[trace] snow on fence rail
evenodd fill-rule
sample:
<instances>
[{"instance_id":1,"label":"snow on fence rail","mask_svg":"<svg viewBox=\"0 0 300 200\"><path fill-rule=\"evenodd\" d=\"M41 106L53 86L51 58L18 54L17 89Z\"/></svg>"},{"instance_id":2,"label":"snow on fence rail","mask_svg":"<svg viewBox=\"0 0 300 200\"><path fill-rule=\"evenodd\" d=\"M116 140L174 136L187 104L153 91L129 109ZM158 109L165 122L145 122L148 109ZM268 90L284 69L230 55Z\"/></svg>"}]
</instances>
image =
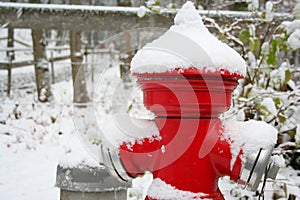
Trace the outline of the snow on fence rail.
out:
<instances>
[{"instance_id":1,"label":"snow on fence rail","mask_svg":"<svg viewBox=\"0 0 300 200\"><path fill-rule=\"evenodd\" d=\"M0 2L0 24L6 28L29 28L42 29L87 30L106 30L121 31L125 29L131 29L134 27L168 27L173 24L173 19L177 12L175 9L163 9L159 14L147 11L144 16L140 18L137 15L139 8L135 7L118 7L96 6L68 5L42 4L3 3ZM226 22L232 23L237 19L242 19L257 18L263 14L259 12L255 13L251 12L223 11L198 11L201 15L212 18L223 23ZM288 13L275 13L274 18L276 22L288 21L293 19L292 15Z\"/></svg>"}]
</instances>

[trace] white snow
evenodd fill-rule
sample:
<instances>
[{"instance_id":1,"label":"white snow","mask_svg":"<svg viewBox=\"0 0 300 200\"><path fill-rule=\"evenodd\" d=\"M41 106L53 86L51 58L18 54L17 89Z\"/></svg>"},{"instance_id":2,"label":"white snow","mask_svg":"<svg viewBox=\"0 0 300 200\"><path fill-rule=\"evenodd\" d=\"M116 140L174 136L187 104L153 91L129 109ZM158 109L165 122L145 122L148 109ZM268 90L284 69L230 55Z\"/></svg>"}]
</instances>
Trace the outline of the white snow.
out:
<instances>
[{"instance_id":1,"label":"white snow","mask_svg":"<svg viewBox=\"0 0 300 200\"><path fill-rule=\"evenodd\" d=\"M265 15L265 19L267 22L271 22L273 20L274 16L273 12L266 10Z\"/></svg>"},{"instance_id":2,"label":"white snow","mask_svg":"<svg viewBox=\"0 0 300 200\"><path fill-rule=\"evenodd\" d=\"M165 145L162 145L161 148L161 152L164 154L166 150L165 147Z\"/></svg>"},{"instance_id":3,"label":"white snow","mask_svg":"<svg viewBox=\"0 0 300 200\"><path fill-rule=\"evenodd\" d=\"M20 19L23 13L23 11L20 7L17 11L17 18Z\"/></svg>"},{"instance_id":4,"label":"white snow","mask_svg":"<svg viewBox=\"0 0 300 200\"><path fill-rule=\"evenodd\" d=\"M269 43L267 42L265 42L263 43L261 49L262 47L262 53L266 54L269 53L270 49Z\"/></svg>"},{"instance_id":5,"label":"white snow","mask_svg":"<svg viewBox=\"0 0 300 200\"><path fill-rule=\"evenodd\" d=\"M266 11L270 11L271 12L273 8L273 2L271 1L267 1L266 4Z\"/></svg>"},{"instance_id":6,"label":"white snow","mask_svg":"<svg viewBox=\"0 0 300 200\"><path fill-rule=\"evenodd\" d=\"M277 110L274 102L272 98L270 97L266 97L266 99L265 97L261 103L262 107L263 106L269 111L272 116L275 116L277 114Z\"/></svg>"},{"instance_id":7,"label":"white snow","mask_svg":"<svg viewBox=\"0 0 300 200\"><path fill-rule=\"evenodd\" d=\"M250 26L249 24L249 32L251 36L255 37L256 35L256 29L255 25L251 24Z\"/></svg>"},{"instance_id":8,"label":"white snow","mask_svg":"<svg viewBox=\"0 0 300 200\"><path fill-rule=\"evenodd\" d=\"M296 90L297 88L297 87L294 81L293 80L289 80L287 83L289 87L293 90Z\"/></svg>"},{"instance_id":9,"label":"white snow","mask_svg":"<svg viewBox=\"0 0 300 200\"><path fill-rule=\"evenodd\" d=\"M272 157L271 155L271 160L278 166L282 168L283 167L285 167L285 160L282 155L273 155Z\"/></svg>"},{"instance_id":10,"label":"white snow","mask_svg":"<svg viewBox=\"0 0 300 200\"><path fill-rule=\"evenodd\" d=\"M19 147L13 147L9 148L3 144L3 136L0 136L0 156L1 160L0 169L0 189L1 199L6 200L31 200L35 199L54 200L59 200L59 189L55 187L55 175L57 164L57 156L60 152L56 145L45 145L38 147L35 151L22 149Z\"/></svg>"},{"instance_id":11,"label":"white snow","mask_svg":"<svg viewBox=\"0 0 300 200\"><path fill-rule=\"evenodd\" d=\"M282 22L281 27L286 30L286 31L289 36L288 40L287 41L288 46L293 50L299 49L300 47L300 20L298 19L291 21L286 21Z\"/></svg>"},{"instance_id":12,"label":"white snow","mask_svg":"<svg viewBox=\"0 0 300 200\"><path fill-rule=\"evenodd\" d=\"M280 194L280 187L282 188L286 187L286 190L282 192L286 193L286 197L288 197L290 193L296 196L296 200L299 200L300 198L300 193L299 184L296 183L299 181L300 181L299 171L292 170L292 168L290 167L286 167L280 169L279 173L276 178L279 180L275 186L271 187L269 184L269 188L265 188L268 190L268 189L272 191L277 190L279 190L278 194L279 192ZM294 178L289 178L289 177L293 177Z\"/></svg>"},{"instance_id":13,"label":"white snow","mask_svg":"<svg viewBox=\"0 0 300 200\"><path fill-rule=\"evenodd\" d=\"M296 133L295 137L296 143L300 144L300 126L297 126Z\"/></svg>"},{"instance_id":14,"label":"white snow","mask_svg":"<svg viewBox=\"0 0 300 200\"><path fill-rule=\"evenodd\" d=\"M149 188L153 180L153 176L152 173L147 171L143 175L136 178L132 180L132 188L128 188L127 196L127 200L144 200L147 194Z\"/></svg>"},{"instance_id":15,"label":"white snow","mask_svg":"<svg viewBox=\"0 0 300 200\"><path fill-rule=\"evenodd\" d=\"M177 68L186 69L191 67L195 67L202 71L212 71L212 72L223 69L233 73L244 75L246 71L246 66L245 62L240 55L226 44L220 41L210 33L203 23L202 19L192 3L188 1L188 2L184 4L175 17L174 22L175 24L163 35L159 38L148 44L138 51L132 60L131 65L131 69L133 73L146 73L171 71Z\"/></svg>"},{"instance_id":16,"label":"white snow","mask_svg":"<svg viewBox=\"0 0 300 200\"><path fill-rule=\"evenodd\" d=\"M271 76L275 85L283 84L286 78L286 70L288 70L288 63L284 62L281 65L281 67L277 69L272 70L270 73L270 78Z\"/></svg>"},{"instance_id":17,"label":"white snow","mask_svg":"<svg viewBox=\"0 0 300 200\"><path fill-rule=\"evenodd\" d=\"M137 16L140 18L144 17L146 13L146 7L144 6L140 6L137 12Z\"/></svg>"},{"instance_id":18,"label":"white snow","mask_svg":"<svg viewBox=\"0 0 300 200\"><path fill-rule=\"evenodd\" d=\"M257 10L259 7L259 1L257 0L251 0L248 6L248 9L251 10Z\"/></svg>"},{"instance_id":19,"label":"white snow","mask_svg":"<svg viewBox=\"0 0 300 200\"><path fill-rule=\"evenodd\" d=\"M299 29L300 27L300 20L298 19L291 21L286 21L282 22L281 26L287 31L287 34L290 34L297 29Z\"/></svg>"},{"instance_id":20,"label":"white snow","mask_svg":"<svg viewBox=\"0 0 300 200\"><path fill-rule=\"evenodd\" d=\"M79 133L75 133L72 137L68 138L68 141L67 148L65 151L65 155L59 157L58 163L61 167L66 168L75 168L79 166L80 165L84 165L92 167L96 167L99 166L99 161L98 161L92 156L91 155L82 142L80 138Z\"/></svg>"},{"instance_id":21,"label":"white snow","mask_svg":"<svg viewBox=\"0 0 300 200\"><path fill-rule=\"evenodd\" d=\"M22 9L39 9L44 11L45 10L53 10L57 11L66 10L84 11L82 10L93 12L132 12L136 13L138 8L132 7L128 7L108 6L98 6L78 5L58 4L37 4L29 3L31 4L25 3L14 3L4 2L0 2L0 7L15 8Z\"/></svg>"},{"instance_id":22,"label":"white snow","mask_svg":"<svg viewBox=\"0 0 300 200\"><path fill-rule=\"evenodd\" d=\"M241 121L245 121L245 111L242 109L238 110L238 111L236 115L236 120Z\"/></svg>"},{"instance_id":23,"label":"white snow","mask_svg":"<svg viewBox=\"0 0 300 200\"><path fill-rule=\"evenodd\" d=\"M74 55L76 57L81 57L82 55L82 53L80 52L75 52Z\"/></svg>"},{"instance_id":24,"label":"white snow","mask_svg":"<svg viewBox=\"0 0 300 200\"><path fill-rule=\"evenodd\" d=\"M159 139L159 132L157 127L154 121L150 120L142 119L137 119L129 116L125 114L119 114L117 115L113 115L107 116L102 128L103 133L103 137L104 137L106 142L108 142L115 147L117 147L124 143L130 144L134 144L136 142L141 141L146 138L150 138Z\"/></svg>"},{"instance_id":25,"label":"white snow","mask_svg":"<svg viewBox=\"0 0 300 200\"><path fill-rule=\"evenodd\" d=\"M248 63L249 63L248 67L250 67L254 69L255 68L257 68L256 60L255 56L252 52L248 52L247 56L248 58Z\"/></svg>"},{"instance_id":26,"label":"white snow","mask_svg":"<svg viewBox=\"0 0 300 200\"><path fill-rule=\"evenodd\" d=\"M273 7L273 2L271 1L267 1L265 5L266 8L265 13L265 20L269 22L271 22L273 19L273 11L272 13Z\"/></svg>"},{"instance_id":27,"label":"white snow","mask_svg":"<svg viewBox=\"0 0 300 200\"><path fill-rule=\"evenodd\" d=\"M289 46L294 50L298 50L296 49L300 48L300 29L296 29L289 37L287 41L288 46Z\"/></svg>"},{"instance_id":28,"label":"white snow","mask_svg":"<svg viewBox=\"0 0 300 200\"><path fill-rule=\"evenodd\" d=\"M155 199L166 200L172 200L176 199L177 200L196 199L202 199L200 198L204 196L207 194L201 193L194 193L192 192L179 190L172 186L166 183L162 180L158 178L155 178L152 183L149 189L148 190L148 196Z\"/></svg>"},{"instance_id":29,"label":"white snow","mask_svg":"<svg viewBox=\"0 0 300 200\"><path fill-rule=\"evenodd\" d=\"M300 5L299 0L294 7L293 11L293 15L294 15L296 19L299 19L300 9Z\"/></svg>"},{"instance_id":30,"label":"white snow","mask_svg":"<svg viewBox=\"0 0 300 200\"><path fill-rule=\"evenodd\" d=\"M255 152L257 152L262 148L264 149L270 146L275 146L277 139L277 130L273 127L265 122L261 121L250 120L245 122L242 122L231 120L224 122L224 131L223 135L224 139L228 141L232 145L230 145L232 157L231 164L231 169L241 149L243 152L243 158L248 156Z\"/></svg>"},{"instance_id":31,"label":"white snow","mask_svg":"<svg viewBox=\"0 0 300 200\"><path fill-rule=\"evenodd\" d=\"M54 98L52 103L41 104L34 101L33 94L26 94L25 91L18 91L18 94L14 94L14 99L1 97L0 120L6 121L5 124L0 124L0 156L1 160L0 169L0 189L1 199L10 200L18 199L23 200L41 199L50 200L59 199L59 189L55 187L56 168L59 163L64 167L75 167L81 164L85 164L89 166L96 166L100 164L90 155L88 150L83 145L80 137L76 132L73 120L73 113L71 104L72 100L72 82L60 82L52 86ZM17 107L14 105L18 103ZM20 102L16 101L17 98Z\"/></svg>"}]
</instances>

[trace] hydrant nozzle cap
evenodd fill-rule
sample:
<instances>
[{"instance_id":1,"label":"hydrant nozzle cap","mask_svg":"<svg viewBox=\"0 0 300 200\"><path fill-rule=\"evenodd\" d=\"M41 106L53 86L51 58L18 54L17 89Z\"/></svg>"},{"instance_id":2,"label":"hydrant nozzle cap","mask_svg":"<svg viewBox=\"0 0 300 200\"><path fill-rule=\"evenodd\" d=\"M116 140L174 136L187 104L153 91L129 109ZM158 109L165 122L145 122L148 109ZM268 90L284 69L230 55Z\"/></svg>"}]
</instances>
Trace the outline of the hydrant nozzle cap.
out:
<instances>
[{"instance_id":1,"label":"hydrant nozzle cap","mask_svg":"<svg viewBox=\"0 0 300 200\"><path fill-rule=\"evenodd\" d=\"M279 170L279 166L275 163L271 161L270 160L271 155L273 150L273 146L269 146L269 147L265 149L261 149L256 153L254 153L248 156L247 159L246 163L244 165L239 178L238 183L242 185L246 188L251 191L256 191L264 175L266 179L267 178L275 179L277 174Z\"/></svg>"},{"instance_id":2,"label":"hydrant nozzle cap","mask_svg":"<svg viewBox=\"0 0 300 200\"><path fill-rule=\"evenodd\" d=\"M236 73L244 76L246 72L246 64L244 59L233 49L213 36L204 25L198 11L197 11L192 3L188 1L178 12L174 20L174 24L167 32L157 39L146 45L140 50L137 53L132 60L131 65L131 71L136 74L169 72L179 68L182 69L188 69L192 67L199 69L199 71L206 71L213 72L223 70L227 71L231 73Z\"/></svg>"}]
</instances>

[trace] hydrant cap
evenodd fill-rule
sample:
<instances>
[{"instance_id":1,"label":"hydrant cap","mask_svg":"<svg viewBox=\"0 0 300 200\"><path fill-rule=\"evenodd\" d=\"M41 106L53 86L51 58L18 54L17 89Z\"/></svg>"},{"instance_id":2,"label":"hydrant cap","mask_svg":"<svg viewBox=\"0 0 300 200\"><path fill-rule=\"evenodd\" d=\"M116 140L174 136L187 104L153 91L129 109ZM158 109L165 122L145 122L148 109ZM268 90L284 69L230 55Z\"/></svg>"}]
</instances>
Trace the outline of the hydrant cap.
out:
<instances>
[{"instance_id":1,"label":"hydrant cap","mask_svg":"<svg viewBox=\"0 0 300 200\"><path fill-rule=\"evenodd\" d=\"M182 7L174 18L174 25L164 34L159 38L146 45L140 50L137 53L132 60L131 65L131 71L136 74L149 73L158 73L172 71L179 68L182 69L187 69L192 67L196 68L201 72L206 71L213 72L223 70L244 76L246 72L246 64L244 59L233 49L213 36L203 24L202 19L192 2L188 1Z\"/></svg>"}]
</instances>

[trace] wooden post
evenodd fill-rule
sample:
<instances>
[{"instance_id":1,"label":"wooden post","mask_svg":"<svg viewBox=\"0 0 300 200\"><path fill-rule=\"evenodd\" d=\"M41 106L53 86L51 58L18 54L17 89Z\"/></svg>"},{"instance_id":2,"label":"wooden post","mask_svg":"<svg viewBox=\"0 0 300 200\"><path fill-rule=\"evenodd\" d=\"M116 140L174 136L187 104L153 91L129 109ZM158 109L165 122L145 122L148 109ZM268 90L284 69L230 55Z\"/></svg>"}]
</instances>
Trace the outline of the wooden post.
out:
<instances>
[{"instance_id":1,"label":"wooden post","mask_svg":"<svg viewBox=\"0 0 300 200\"><path fill-rule=\"evenodd\" d=\"M9 60L9 64L7 66L8 73L7 86L7 96L10 97L11 91L11 82L12 76L11 72L13 65L13 63L12 63L15 58L15 54L13 50L8 50L6 53ZM14 29L10 28L8 29L7 46L9 48L13 48L14 46Z\"/></svg>"},{"instance_id":2,"label":"wooden post","mask_svg":"<svg viewBox=\"0 0 300 200\"><path fill-rule=\"evenodd\" d=\"M70 31L70 49L72 68L73 91L73 102L76 103L87 103L89 100L86 87L86 83L84 65L82 65L83 60L83 56L81 52L81 32L79 31ZM80 0L70 0L70 4L80 4Z\"/></svg>"},{"instance_id":3,"label":"wooden post","mask_svg":"<svg viewBox=\"0 0 300 200\"><path fill-rule=\"evenodd\" d=\"M123 34L124 36L126 52L126 55L122 54L121 54L120 75L124 81L129 81L129 78L128 80L127 76L130 70L130 64L133 57L134 56L132 50L131 41L131 37L130 32L126 31L125 30Z\"/></svg>"},{"instance_id":4,"label":"wooden post","mask_svg":"<svg viewBox=\"0 0 300 200\"><path fill-rule=\"evenodd\" d=\"M47 102L52 95L51 92L50 87L50 83L49 70L47 64L46 56L45 51L45 46L46 44L42 41L44 41L43 30L37 29L32 29L32 35L34 54L34 64L35 68L36 84L38 96L38 100L41 102Z\"/></svg>"},{"instance_id":5,"label":"wooden post","mask_svg":"<svg viewBox=\"0 0 300 200\"><path fill-rule=\"evenodd\" d=\"M7 47L9 48L13 48L14 46L14 29L10 28L8 28L8 32L7 43ZM6 54L7 54L7 58L10 58L10 56L13 61L15 59L15 55L13 50L8 50Z\"/></svg>"},{"instance_id":6,"label":"wooden post","mask_svg":"<svg viewBox=\"0 0 300 200\"><path fill-rule=\"evenodd\" d=\"M14 46L14 29L12 28L8 28L8 34L7 47L9 48L13 48ZM13 50L9 51L7 51L7 57L8 57L10 61L15 59L15 54ZM11 2L16 2L16 0L11 0ZM11 75L11 70L10 73Z\"/></svg>"},{"instance_id":7,"label":"wooden post","mask_svg":"<svg viewBox=\"0 0 300 200\"><path fill-rule=\"evenodd\" d=\"M9 56L9 63L7 67L8 72L7 87L7 96L10 97L11 91L11 75L12 77L11 73L13 64L12 61L12 56Z\"/></svg>"},{"instance_id":8,"label":"wooden post","mask_svg":"<svg viewBox=\"0 0 300 200\"><path fill-rule=\"evenodd\" d=\"M46 102L50 99L52 95L50 86L50 82L49 69L48 62L46 58L46 44L44 36L44 29L34 28L31 33L32 37L34 56L35 75L36 79L36 84L38 96L38 100L41 102ZM40 3L40 0L29 0L29 3Z\"/></svg>"},{"instance_id":9,"label":"wooden post","mask_svg":"<svg viewBox=\"0 0 300 200\"><path fill-rule=\"evenodd\" d=\"M54 64L54 60L53 51L51 51L50 66L51 64L51 74L52 84L56 83L55 82L55 77Z\"/></svg>"},{"instance_id":10,"label":"wooden post","mask_svg":"<svg viewBox=\"0 0 300 200\"><path fill-rule=\"evenodd\" d=\"M90 53L91 57L91 81L94 87L94 61L95 63L94 56L94 52L95 54L94 50L94 46L91 50L91 55Z\"/></svg>"}]
</instances>

